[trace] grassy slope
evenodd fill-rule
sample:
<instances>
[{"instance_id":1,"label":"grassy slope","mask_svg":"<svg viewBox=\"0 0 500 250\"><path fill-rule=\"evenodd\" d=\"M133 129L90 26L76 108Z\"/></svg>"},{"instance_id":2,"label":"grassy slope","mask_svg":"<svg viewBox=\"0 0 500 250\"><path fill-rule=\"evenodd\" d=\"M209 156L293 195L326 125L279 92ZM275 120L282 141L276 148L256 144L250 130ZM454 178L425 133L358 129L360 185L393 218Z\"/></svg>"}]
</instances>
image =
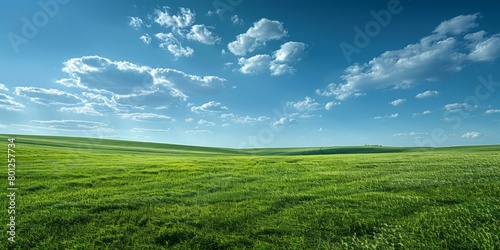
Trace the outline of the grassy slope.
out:
<instances>
[{"instance_id":1,"label":"grassy slope","mask_svg":"<svg viewBox=\"0 0 500 250\"><path fill-rule=\"evenodd\" d=\"M286 148L241 149L217 148L168 144L113 140L109 140L89 138L62 137L48 136L9 135L16 138L18 142L27 145L34 145L50 147L72 148L81 151L87 150L104 152L108 153L157 154L184 156L193 155L214 155L218 156L225 155L304 155L336 154L382 153L391 153L429 150L429 148L401 147L354 146L346 147L326 147ZM468 150L468 147L459 147L460 150ZM479 147L472 147L471 150L477 150ZM483 146L480 148L486 148L490 146ZM6 135L0 135L3 139Z\"/></svg>"},{"instance_id":2,"label":"grassy slope","mask_svg":"<svg viewBox=\"0 0 500 250\"><path fill-rule=\"evenodd\" d=\"M442 148L437 149L389 148L385 153L371 154L353 154L366 147L329 148L329 153L348 153L352 154L308 155L314 152L325 153L325 149L271 149L252 151L179 146L116 141L47 137L17 136L17 184L19 188L17 218L18 243L9 245L21 249L178 249L450 249L500 249L500 146ZM6 239L0 239L0 249L6 249ZM2 206L7 207L7 199L1 199ZM0 154L0 161L5 162L5 154ZM7 212L1 218L6 225ZM6 136L0 136L0 141L6 142ZM377 148L363 152L373 153Z\"/></svg>"}]
</instances>

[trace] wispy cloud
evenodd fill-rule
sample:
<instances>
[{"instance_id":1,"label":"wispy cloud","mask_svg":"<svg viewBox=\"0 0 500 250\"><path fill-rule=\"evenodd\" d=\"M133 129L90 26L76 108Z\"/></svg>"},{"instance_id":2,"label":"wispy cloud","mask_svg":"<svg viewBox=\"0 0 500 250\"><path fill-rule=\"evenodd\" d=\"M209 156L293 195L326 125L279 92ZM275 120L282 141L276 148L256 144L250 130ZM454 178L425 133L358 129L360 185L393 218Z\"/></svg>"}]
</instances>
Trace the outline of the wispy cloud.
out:
<instances>
[{"instance_id":1,"label":"wispy cloud","mask_svg":"<svg viewBox=\"0 0 500 250\"><path fill-rule=\"evenodd\" d=\"M144 42L144 43L148 45L151 44L152 39L150 35L149 34L145 34L141 36L140 35L140 40Z\"/></svg>"},{"instance_id":2,"label":"wispy cloud","mask_svg":"<svg viewBox=\"0 0 500 250\"><path fill-rule=\"evenodd\" d=\"M284 127L294 125L298 123L298 120L294 118L289 118L283 117L279 119L272 124L273 127Z\"/></svg>"},{"instance_id":3,"label":"wispy cloud","mask_svg":"<svg viewBox=\"0 0 500 250\"><path fill-rule=\"evenodd\" d=\"M393 106L399 106L405 103L406 103L406 99L398 99L393 101L392 101L388 104L391 104Z\"/></svg>"},{"instance_id":4,"label":"wispy cloud","mask_svg":"<svg viewBox=\"0 0 500 250\"><path fill-rule=\"evenodd\" d=\"M215 44L221 41L221 38L214 35L205 25L201 25L197 24L199 25L194 25L192 26L190 31L187 35L188 39L200 42L204 44L211 45Z\"/></svg>"},{"instance_id":5,"label":"wispy cloud","mask_svg":"<svg viewBox=\"0 0 500 250\"><path fill-rule=\"evenodd\" d=\"M213 134L214 132L210 130L186 130L185 133L188 134L192 135L205 134Z\"/></svg>"},{"instance_id":6,"label":"wispy cloud","mask_svg":"<svg viewBox=\"0 0 500 250\"><path fill-rule=\"evenodd\" d=\"M193 55L194 51L191 47L187 46L185 46L175 37L173 33L169 32L171 33L158 33L154 36L160 40L160 48L161 48L168 51L177 58L182 57L190 57Z\"/></svg>"},{"instance_id":7,"label":"wispy cloud","mask_svg":"<svg viewBox=\"0 0 500 250\"><path fill-rule=\"evenodd\" d=\"M479 138L481 134L477 132L468 132L462 135L463 140L464 139L475 139Z\"/></svg>"},{"instance_id":8,"label":"wispy cloud","mask_svg":"<svg viewBox=\"0 0 500 250\"><path fill-rule=\"evenodd\" d=\"M199 106L192 106L191 109L192 112L200 114L201 113L213 113L222 112L228 110L228 108L227 107L222 105L221 103L213 101L211 101Z\"/></svg>"},{"instance_id":9,"label":"wispy cloud","mask_svg":"<svg viewBox=\"0 0 500 250\"><path fill-rule=\"evenodd\" d=\"M82 103L83 99L73 94L59 90L55 89L49 89L34 87L16 87L15 90L16 95L30 99L34 103L45 105L69 105Z\"/></svg>"},{"instance_id":10,"label":"wispy cloud","mask_svg":"<svg viewBox=\"0 0 500 250\"><path fill-rule=\"evenodd\" d=\"M426 135L429 133L421 132L408 132L406 133L400 133L394 134L395 137L399 137L414 136Z\"/></svg>"},{"instance_id":11,"label":"wispy cloud","mask_svg":"<svg viewBox=\"0 0 500 250\"><path fill-rule=\"evenodd\" d=\"M197 124L201 126L214 126L217 124L213 122L212 122L202 119L198 121Z\"/></svg>"},{"instance_id":12,"label":"wispy cloud","mask_svg":"<svg viewBox=\"0 0 500 250\"><path fill-rule=\"evenodd\" d=\"M311 111L320 109L321 105L312 98L308 96L307 95L303 101L293 102L287 102L287 106L292 107L298 111L301 112Z\"/></svg>"},{"instance_id":13,"label":"wispy cloud","mask_svg":"<svg viewBox=\"0 0 500 250\"><path fill-rule=\"evenodd\" d=\"M378 120L385 119L387 118L388 119L393 119L398 117L400 115L397 113L392 114L383 116L377 116L372 119Z\"/></svg>"},{"instance_id":14,"label":"wispy cloud","mask_svg":"<svg viewBox=\"0 0 500 250\"><path fill-rule=\"evenodd\" d=\"M108 124L103 122L99 122L82 120L31 120L30 123L35 124L42 125L41 129L42 128L51 130L70 131L89 131L110 132L114 132L114 129L110 128Z\"/></svg>"},{"instance_id":15,"label":"wispy cloud","mask_svg":"<svg viewBox=\"0 0 500 250\"><path fill-rule=\"evenodd\" d=\"M144 23L142 19L138 17L129 17L129 24L132 28L137 29L137 30L141 28Z\"/></svg>"},{"instance_id":16,"label":"wispy cloud","mask_svg":"<svg viewBox=\"0 0 500 250\"><path fill-rule=\"evenodd\" d=\"M423 115L428 115L432 113L433 112L429 110L425 110L427 111L424 111L420 113L413 113L413 115L411 116L415 117Z\"/></svg>"},{"instance_id":17,"label":"wispy cloud","mask_svg":"<svg viewBox=\"0 0 500 250\"><path fill-rule=\"evenodd\" d=\"M10 95L0 93L0 109L3 109L9 111L22 111L25 106L25 105L21 103L16 101L13 97L9 96Z\"/></svg>"},{"instance_id":18,"label":"wispy cloud","mask_svg":"<svg viewBox=\"0 0 500 250\"><path fill-rule=\"evenodd\" d=\"M415 96L415 98L420 99L435 97L439 96L440 93L437 91L429 91L431 90L420 93Z\"/></svg>"},{"instance_id":19,"label":"wispy cloud","mask_svg":"<svg viewBox=\"0 0 500 250\"><path fill-rule=\"evenodd\" d=\"M317 94L325 96L333 96L340 100L344 100L358 93L376 89L398 89L412 87L426 81L436 81L461 70L468 62L491 61L500 57L500 43L498 39L499 33L488 38L480 37L468 38L463 34L478 26L476 21L480 14L471 15L462 15L441 23L432 34L423 38L417 43L408 45L402 49L384 52L367 63L361 64L355 64L345 69L341 78L344 83L331 83L324 90L318 89Z\"/></svg>"},{"instance_id":20,"label":"wispy cloud","mask_svg":"<svg viewBox=\"0 0 500 250\"><path fill-rule=\"evenodd\" d=\"M224 121L231 121L232 123L239 124L251 124L262 123L267 121L271 119L270 117L262 116L256 117L252 117L248 115L244 116L239 116L231 113L229 114L224 114L220 115L220 118Z\"/></svg>"},{"instance_id":21,"label":"wispy cloud","mask_svg":"<svg viewBox=\"0 0 500 250\"><path fill-rule=\"evenodd\" d=\"M138 121L142 122L146 121L165 122L172 122L176 120L174 119L165 115L150 113L129 113L125 114L122 114L119 116L125 119L129 119L134 121Z\"/></svg>"},{"instance_id":22,"label":"wispy cloud","mask_svg":"<svg viewBox=\"0 0 500 250\"><path fill-rule=\"evenodd\" d=\"M483 114L488 115L496 113L500 113L500 109L490 109L488 110Z\"/></svg>"},{"instance_id":23,"label":"wispy cloud","mask_svg":"<svg viewBox=\"0 0 500 250\"><path fill-rule=\"evenodd\" d=\"M95 116L103 116L105 115L101 113L96 110L92 107L92 104L86 104L85 106L77 107L63 107L58 110L62 112L73 113L82 115Z\"/></svg>"},{"instance_id":24,"label":"wispy cloud","mask_svg":"<svg viewBox=\"0 0 500 250\"><path fill-rule=\"evenodd\" d=\"M134 128L130 129L130 132L137 133L164 133L171 132L171 130L169 129L159 129L141 128Z\"/></svg>"},{"instance_id":25,"label":"wispy cloud","mask_svg":"<svg viewBox=\"0 0 500 250\"><path fill-rule=\"evenodd\" d=\"M326 110L330 110L335 106L336 106L340 105L340 102L336 102L333 101L326 103L325 108Z\"/></svg>"},{"instance_id":26,"label":"wispy cloud","mask_svg":"<svg viewBox=\"0 0 500 250\"><path fill-rule=\"evenodd\" d=\"M466 103L454 103L450 104L447 104L442 108L449 112L454 113L463 112L467 112L472 111L477 108Z\"/></svg>"},{"instance_id":27,"label":"wispy cloud","mask_svg":"<svg viewBox=\"0 0 500 250\"><path fill-rule=\"evenodd\" d=\"M4 84L0 83L0 91L9 91L9 90Z\"/></svg>"},{"instance_id":28,"label":"wispy cloud","mask_svg":"<svg viewBox=\"0 0 500 250\"><path fill-rule=\"evenodd\" d=\"M235 25L244 25L245 22L241 19L240 19L238 15L233 15L231 18L232 23Z\"/></svg>"}]
</instances>

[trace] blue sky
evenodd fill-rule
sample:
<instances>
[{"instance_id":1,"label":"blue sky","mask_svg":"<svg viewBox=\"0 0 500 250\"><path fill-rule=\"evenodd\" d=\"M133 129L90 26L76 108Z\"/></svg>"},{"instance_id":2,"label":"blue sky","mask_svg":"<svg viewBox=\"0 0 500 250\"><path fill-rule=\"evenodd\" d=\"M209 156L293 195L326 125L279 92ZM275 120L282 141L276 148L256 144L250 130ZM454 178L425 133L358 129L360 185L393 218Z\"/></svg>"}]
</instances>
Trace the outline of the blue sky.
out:
<instances>
[{"instance_id":1,"label":"blue sky","mask_svg":"<svg viewBox=\"0 0 500 250\"><path fill-rule=\"evenodd\" d=\"M405 0L373 1L255 1L244 0L187 1L112 1L42 0L30 2L7 1L0 12L0 40L0 134L23 134L63 135L226 147L269 147L354 145L375 144L401 146L432 146L498 144L500 119L500 22L495 1L477 1L458 4L445 1L437 3Z\"/></svg>"}]
</instances>

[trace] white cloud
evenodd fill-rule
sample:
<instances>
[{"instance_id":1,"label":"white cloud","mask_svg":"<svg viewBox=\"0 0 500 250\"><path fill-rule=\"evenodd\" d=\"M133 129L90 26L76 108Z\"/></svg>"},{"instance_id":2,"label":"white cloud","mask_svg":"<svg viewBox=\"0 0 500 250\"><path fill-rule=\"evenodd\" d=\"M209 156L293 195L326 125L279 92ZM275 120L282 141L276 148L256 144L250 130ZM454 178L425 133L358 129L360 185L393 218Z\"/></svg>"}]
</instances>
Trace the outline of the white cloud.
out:
<instances>
[{"instance_id":1,"label":"white cloud","mask_svg":"<svg viewBox=\"0 0 500 250\"><path fill-rule=\"evenodd\" d=\"M239 58L238 63L241 67L240 72L244 74L257 74L261 73L265 71L269 68L269 65L271 60L269 55L256 55L247 59L245 58Z\"/></svg>"},{"instance_id":2,"label":"white cloud","mask_svg":"<svg viewBox=\"0 0 500 250\"><path fill-rule=\"evenodd\" d=\"M464 139L477 139L480 135L480 133L476 132L468 132L462 135L463 140Z\"/></svg>"},{"instance_id":3,"label":"white cloud","mask_svg":"<svg viewBox=\"0 0 500 250\"><path fill-rule=\"evenodd\" d=\"M429 133L421 132L410 132L408 133L400 133L394 134L395 137L408 136L413 136L426 135Z\"/></svg>"},{"instance_id":4,"label":"white cloud","mask_svg":"<svg viewBox=\"0 0 500 250\"><path fill-rule=\"evenodd\" d=\"M162 133L171 132L171 130L169 129L158 129L140 128L133 128L129 130L131 131L129 132L138 133L152 133L150 132L157 133Z\"/></svg>"},{"instance_id":5,"label":"white cloud","mask_svg":"<svg viewBox=\"0 0 500 250\"><path fill-rule=\"evenodd\" d=\"M440 93L437 91L427 91L420 93L415 96L415 98L420 99L428 98L433 97L437 97Z\"/></svg>"},{"instance_id":6,"label":"white cloud","mask_svg":"<svg viewBox=\"0 0 500 250\"><path fill-rule=\"evenodd\" d=\"M500 109L490 109L486 111L485 114L486 115L488 115L496 113L500 113Z\"/></svg>"},{"instance_id":7,"label":"white cloud","mask_svg":"<svg viewBox=\"0 0 500 250\"><path fill-rule=\"evenodd\" d=\"M271 70L271 75L276 76L280 76L286 74L293 74L295 71L295 69L287 64L282 63L278 63L278 62L274 60L275 61L271 61L269 68L270 72Z\"/></svg>"},{"instance_id":8,"label":"white cloud","mask_svg":"<svg viewBox=\"0 0 500 250\"><path fill-rule=\"evenodd\" d=\"M75 131L80 132L84 131L105 132L115 132L111 127L110 129L108 124L102 122L98 122L81 120L31 120L30 123L42 125L42 127L35 127L40 128L52 130L69 131Z\"/></svg>"},{"instance_id":9,"label":"white cloud","mask_svg":"<svg viewBox=\"0 0 500 250\"><path fill-rule=\"evenodd\" d=\"M302 112L315 110L319 109L321 105L314 100L313 98L306 96L304 100L303 101L295 102L287 102L287 106L295 108L298 111Z\"/></svg>"},{"instance_id":10,"label":"white cloud","mask_svg":"<svg viewBox=\"0 0 500 250\"><path fill-rule=\"evenodd\" d=\"M152 68L148 66L142 66L124 61L114 61L98 56L86 56L79 58L73 58L66 61L62 70L69 75L69 78L60 79L57 82L68 87L79 88L87 92L86 97L94 99L111 107L117 105L136 108L151 107L151 108L166 107L173 103L186 100L190 94L210 94L220 91L227 80L214 76L203 76L191 75L178 70L167 68Z\"/></svg>"},{"instance_id":11,"label":"white cloud","mask_svg":"<svg viewBox=\"0 0 500 250\"><path fill-rule=\"evenodd\" d=\"M381 116L374 117L375 120L380 120L386 118L391 119L396 118L400 115L397 113L389 115Z\"/></svg>"},{"instance_id":12,"label":"white cloud","mask_svg":"<svg viewBox=\"0 0 500 250\"><path fill-rule=\"evenodd\" d=\"M448 104L443 107L446 111L453 113L464 112L473 111L476 107L470 105L466 103L455 103L451 104Z\"/></svg>"},{"instance_id":13,"label":"white cloud","mask_svg":"<svg viewBox=\"0 0 500 250\"><path fill-rule=\"evenodd\" d=\"M0 91L9 91L9 90L5 85L0 83Z\"/></svg>"},{"instance_id":14,"label":"white cloud","mask_svg":"<svg viewBox=\"0 0 500 250\"><path fill-rule=\"evenodd\" d=\"M500 57L500 34L496 34L488 38L481 37L481 39L477 39L470 54L468 55L468 59L472 61L478 62L482 62L493 61Z\"/></svg>"},{"instance_id":15,"label":"white cloud","mask_svg":"<svg viewBox=\"0 0 500 250\"><path fill-rule=\"evenodd\" d=\"M185 121L186 123L190 123L194 121L194 118L186 118Z\"/></svg>"},{"instance_id":16,"label":"white cloud","mask_svg":"<svg viewBox=\"0 0 500 250\"><path fill-rule=\"evenodd\" d=\"M292 118L280 118L279 120L275 121L272 125L273 127L277 127L293 125L298 123L298 121L296 119Z\"/></svg>"},{"instance_id":17,"label":"white cloud","mask_svg":"<svg viewBox=\"0 0 500 250\"><path fill-rule=\"evenodd\" d=\"M4 94L0 93L0 109L2 109L10 111L21 111L24 107L25 109L25 105L16 101L15 100L14 98L6 94Z\"/></svg>"},{"instance_id":18,"label":"white cloud","mask_svg":"<svg viewBox=\"0 0 500 250\"><path fill-rule=\"evenodd\" d=\"M205 126L215 126L216 124L216 123L204 120L205 119L200 119L197 123L198 125Z\"/></svg>"},{"instance_id":19,"label":"white cloud","mask_svg":"<svg viewBox=\"0 0 500 250\"><path fill-rule=\"evenodd\" d=\"M328 96L333 96L340 100L348 98L357 93L369 90L390 88L397 89L412 87L426 81L436 81L461 70L467 64L468 60L476 61L497 58L497 51L500 47L495 40L496 35L491 38L485 51L494 52L494 56L490 58L483 54L476 56L473 51L471 55L474 60L468 57L466 49L467 43L471 44L471 40L464 38L461 34L478 25L476 21L478 14L464 16L459 16L450 20L442 22L431 35L423 38L417 43L408 45L402 49L384 52L367 63L361 64L355 64L345 69L341 78L344 83L332 83L323 90L316 91L319 95Z\"/></svg>"},{"instance_id":20,"label":"white cloud","mask_svg":"<svg viewBox=\"0 0 500 250\"><path fill-rule=\"evenodd\" d=\"M204 104L200 106L192 106L191 109L192 112L200 114L201 113L212 113L221 112L229 109L226 106L222 106L221 103L213 101L211 101L209 102Z\"/></svg>"},{"instance_id":21,"label":"white cloud","mask_svg":"<svg viewBox=\"0 0 500 250\"><path fill-rule=\"evenodd\" d=\"M232 114L223 114L219 117L225 121L228 120L236 124L249 124L262 123L267 121L271 119L271 118L265 116L253 117L252 117L248 115L244 116L245 117Z\"/></svg>"},{"instance_id":22,"label":"white cloud","mask_svg":"<svg viewBox=\"0 0 500 250\"><path fill-rule=\"evenodd\" d=\"M398 99L396 100L395 100L389 103L390 104L393 106L398 106L403 104L406 103L406 99Z\"/></svg>"},{"instance_id":23,"label":"white cloud","mask_svg":"<svg viewBox=\"0 0 500 250\"><path fill-rule=\"evenodd\" d=\"M237 16L239 15L233 15L231 18L232 23L236 25L244 25L244 21Z\"/></svg>"},{"instance_id":24,"label":"white cloud","mask_svg":"<svg viewBox=\"0 0 500 250\"><path fill-rule=\"evenodd\" d=\"M15 90L16 95L28 98L33 102L38 104L45 105L69 105L81 103L84 100L73 94L62 91L55 89L49 89L34 87L16 87Z\"/></svg>"},{"instance_id":25,"label":"white cloud","mask_svg":"<svg viewBox=\"0 0 500 250\"><path fill-rule=\"evenodd\" d=\"M234 119L233 120L234 123L245 124L250 124L262 122L265 122L271 119L271 118L264 116L260 116L255 118L247 115L248 116L242 117L237 117Z\"/></svg>"},{"instance_id":26,"label":"white cloud","mask_svg":"<svg viewBox=\"0 0 500 250\"><path fill-rule=\"evenodd\" d=\"M197 41L203 43L203 44L212 45L216 43L220 42L220 38L216 36L209 30L203 25L194 25L191 27L191 31L187 34L187 38L191 40Z\"/></svg>"},{"instance_id":27,"label":"white cloud","mask_svg":"<svg viewBox=\"0 0 500 250\"><path fill-rule=\"evenodd\" d=\"M478 26L477 22L476 24L476 20L479 16L479 12L475 14L467 15L461 15L453 18L449 20L445 21L440 24L435 28L434 33L441 35L445 35L449 34L454 35L459 35L469 30Z\"/></svg>"},{"instance_id":28,"label":"white cloud","mask_svg":"<svg viewBox=\"0 0 500 250\"><path fill-rule=\"evenodd\" d=\"M234 54L240 56L244 56L247 52L252 52L258 48L265 45L268 41L280 39L288 34L284 28L282 22L270 20L264 18L254 23L252 27L248 29L246 33L241 34L237 36L236 40L228 44L228 49Z\"/></svg>"},{"instance_id":29,"label":"white cloud","mask_svg":"<svg viewBox=\"0 0 500 250\"><path fill-rule=\"evenodd\" d=\"M146 35L142 35L140 38L140 40L144 42L145 44L149 45L151 43L152 39L149 34L144 34Z\"/></svg>"},{"instance_id":30,"label":"white cloud","mask_svg":"<svg viewBox=\"0 0 500 250\"><path fill-rule=\"evenodd\" d=\"M0 124L0 129L3 129L7 127L6 125Z\"/></svg>"},{"instance_id":31,"label":"white cloud","mask_svg":"<svg viewBox=\"0 0 500 250\"><path fill-rule=\"evenodd\" d=\"M209 130L186 130L185 133L188 134L192 135L205 134L211 134L215 133Z\"/></svg>"},{"instance_id":32,"label":"white cloud","mask_svg":"<svg viewBox=\"0 0 500 250\"><path fill-rule=\"evenodd\" d=\"M281 45L280 49L274 52L274 57L276 61L281 62L293 63L301 60L307 46L306 44L299 42L288 42Z\"/></svg>"},{"instance_id":33,"label":"white cloud","mask_svg":"<svg viewBox=\"0 0 500 250\"><path fill-rule=\"evenodd\" d=\"M222 114L221 113L220 118L225 119L233 119L238 116L234 115L236 114L229 113L225 113L227 114Z\"/></svg>"},{"instance_id":34,"label":"white cloud","mask_svg":"<svg viewBox=\"0 0 500 250\"><path fill-rule=\"evenodd\" d=\"M190 75L178 70L165 68L155 68L151 73L154 79L154 85L160 85L166 87L174 86L173 91L178 91L182 94L187 93L187 94L194 93L196 94L211 93L215 92L221 89L226 81L226 79L215 76L206 76Z\"/></svg>"},{"instance_id":35,"label":"white cloud","mask_svg":"<svg viewBox=\"0 0 500 250\"><path fill-rule=\"evenodd\" d=\"M265 54L256 55L252 57L248 58L239 58L238 62L241 67L239 71L244 74L257 74L262 73L269 70L272 76L280 76L286 74L293 74L296 70L288 63L293 63L301 60L305 50L306 46L304 43L294 42L288 42L280 46L282 47L273 53L273 58L269 55Z\"/></svg>"},{"instance_id":36,"label":"white cloud","mask_svg":"<svg viewBox=\"0 0 500 250\"><path fill-rule=\"evenodd\" d=\"M189 57L193 55L194 51L192 48L188 47L184 47L180 41L170 32L171 33L159 33L154 36L160 40L160 48L167 50L176 57L176 59L180 57Z\"/></svg>"},{"instance_id":37,"label":"white cloud","mask_svg":"<svg viewBox=\"0 0 500 250\"><path fill-rule=\"evenodd\" d=\"M140 29L143 24L144 24L143 20L138 17L129 17L129 24L132 28L136 29Z\"/></svg>"},{"instance_id":38,"label":"white cloud","mask_svg":"<svg viewBox=\"0 0 500 250\"><path fill-rule=\"evenodd\" d=\"M327 110L331 110L334 106L340 105L340 102L335 102L331 101L333 102L329 102L325 105L325 109Z\"/></svg>"},{"instance_id":39,"label":"white cloud","mask_svg":"<svg viewBox=\"0 0 500 250\"><path fill-rule=\"evenodd\" d=\"M174 121L176 120L168 116L158 114L150 113L128 113L126 114L122 114L119 116L125 119L129 119L135 121L142 121L140 122L149 121L156 121L160 122L165 121Z\"/></svg>"},{"instance_id":40,"label":"white cloud","mask_svg":"<svg viewBox=\"0 0 500 250\"><path fill-rule=\"evenodd\" d=\"M155 22L163 26L165 26L175 28L183 28L191 26L194 23L196 14L193 11L188 8L180 8L180 12L176 15L172 15L168 12L170 8L166 7L164 7L164 11L158 10L154 11L156 15Z\"/></svg>"},{"instance_id":41,"label":"white cloud","mask_svg":"<svg viewBox=\"0 0 500 250\"><path fill-rule=\"evenodd\" d=\"M79 114L93 116L104 116L104 115L96 110L92 107L92 104L86 103L86 105L81 107L63 107L59 109L59 111L64 112Z\"/></svg>"},{"instance_id":42,"label":"white cloud","mask_svg":"<svg viewBox=\"0 0 500 250\"><path fill-rule=\"evenodd\" d=\"M428 115L432 113L432 111L428 110L425 111L421 113L414 113L413 116L414 117L422 115Z\"/></svg>"}]
</instances>

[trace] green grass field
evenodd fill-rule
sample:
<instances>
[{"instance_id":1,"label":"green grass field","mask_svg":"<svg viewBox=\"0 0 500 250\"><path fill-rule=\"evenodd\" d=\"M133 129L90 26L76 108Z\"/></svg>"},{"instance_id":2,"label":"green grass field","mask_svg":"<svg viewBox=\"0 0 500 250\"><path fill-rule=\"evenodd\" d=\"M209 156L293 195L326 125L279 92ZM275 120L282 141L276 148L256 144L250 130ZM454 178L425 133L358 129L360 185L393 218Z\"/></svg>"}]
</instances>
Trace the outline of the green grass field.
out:
<instances>
[{"instance_id":1,"label":"green grass field","mask_svg":"<svg viewBox=\"0 0 500 250\"><path fill-rule=\"evenodd\" d=\"M7 174L7 136L0 134L1 148L0 161L5 163L2 181L4 189L1 218L4 229L0 249L493 249L500 249L500 146L433 148L348 147L240 150L77 138L25 136L16 136L16 243L9 242L7 232L9 197Z\"/></svg>"}]
</instances>

